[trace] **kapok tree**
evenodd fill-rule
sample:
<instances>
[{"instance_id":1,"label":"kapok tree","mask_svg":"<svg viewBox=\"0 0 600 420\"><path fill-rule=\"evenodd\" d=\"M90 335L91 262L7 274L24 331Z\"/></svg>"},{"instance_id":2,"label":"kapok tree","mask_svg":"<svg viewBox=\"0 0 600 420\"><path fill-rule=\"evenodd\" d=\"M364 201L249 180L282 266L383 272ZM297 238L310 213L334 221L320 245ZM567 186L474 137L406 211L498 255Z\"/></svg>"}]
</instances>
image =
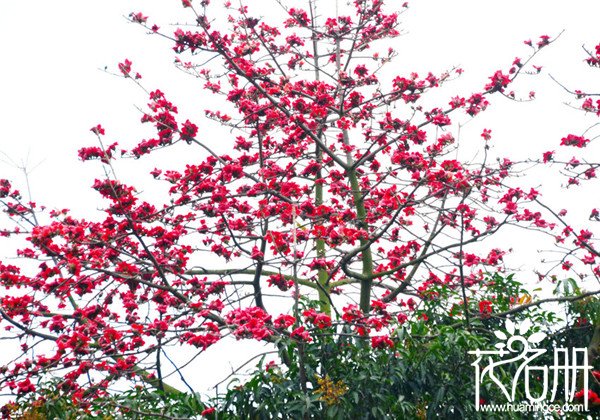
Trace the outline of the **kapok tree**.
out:
<instances>
[{"instance_id":1,"label":"kapok tree","mask_svg":"<svg viewBox=\"0 0 600 420\"><path fill-rule=\"evenodd\" d=\"M118 64L118 74L146 90L149 102L140 121L155 128L155 136L127 145L117 145L99 124L92 129L98 144L79 150L81 160L98 160L106 175L96 180L93 187L103 198L104 213L88 219L78 219L65 210L47 212L23 199L8 181L2 181L0 195L5 211L18 226L4 229L4 236L23 235L29 243L16 254L34 264L0 264L0 279L5 290L0 307L4 328L21 344L22 354L3 368L1 384L17 394L36 393L47 378L60 377L59 389L81 403L105 394L110 385L120 380L149 385L169 393L180 392L164 381L170 352L188 352L191 360L226 336L270 342L279 350L282 365L293 363L286 349L302 354L303 344L323 335L350 334L378 349L395 346L393 332L409 318L429 322L419 307L436 296L431 287L443 284L461 297L442 303L462 325L493 312L492 303L478 298L486 290L486 274L502 269L506 248L484 241L509 224L552 230L535 203L538 192L512 180L514 163L506 158L490 159L491 129L483 130L478 161L456 160L456 120L474 118L489 107L492 96L515 97L508 89L517 76L529 69L531 59L552 41L547 35L530 44L527 56L492 74L477 92L449 96L442 102L430 104L426 94L462 74L457 67L441 74L394 73L390 65L397 54L388 41L399 35L399 10L388 10L380 0L360 0L325 18L312 0L302 7L275 0L266 19L248 6L183 0L193 24L169 32L138 11L129 20L170 41L178 68L197 78L206 90L204 120L183 120L166 92L145 85L130 59ZM146 196L117 176L113 166L116 159L149 159L164 153L179 153L182 167L158 167L150 174L165 186L165 195ZM215 125L229 129L218 135L208 134ZM315 378L301 374L302 386ZM178 374L185 376L185 366L177 366Z\"/></svg>"},{"instance_id":2,"label":"kapok tree","mask_svg":"<svg viewBox=\"0 0 600 420\"><path fill-rule=\"evenodd\" d=\"M551 261L552 265L547 271L540 273L541 277L547 276L554 268L558 268L572 278L569 289L570 299L578 300L582 297L587 298L578 304L579 317L576 321L576 327L589 328L592 332L588 347L588 351L591 363L597 362L600 355L600 313L596 296L599 292L597 287L600 277L599 252L597 248L598 234L594 229L600 218L600 210L597 206L580 209L589 215L586 221L577 221L570 217L570 210L576 210L563 203L562 208L552 209L550 205L540 199L539 204L552 215L557 224L557 230L552 233L558 257ZM558 170L563 181L562 188L571 190L578 189L593 188L600 162L595 158L598 152L597 131L598 124L594 123L579 132L563 132L552 146L557 147L543 153L540 162ZM600 100L596 99L600 94L588 86L573 86L575 82L571 80L562 81L550 76L557 84L577 101L568 105L585 113L600 116ZM600 66L600 43L590 50L583 45L583 62L594 71Z\"/></svg>"}]
</instances>

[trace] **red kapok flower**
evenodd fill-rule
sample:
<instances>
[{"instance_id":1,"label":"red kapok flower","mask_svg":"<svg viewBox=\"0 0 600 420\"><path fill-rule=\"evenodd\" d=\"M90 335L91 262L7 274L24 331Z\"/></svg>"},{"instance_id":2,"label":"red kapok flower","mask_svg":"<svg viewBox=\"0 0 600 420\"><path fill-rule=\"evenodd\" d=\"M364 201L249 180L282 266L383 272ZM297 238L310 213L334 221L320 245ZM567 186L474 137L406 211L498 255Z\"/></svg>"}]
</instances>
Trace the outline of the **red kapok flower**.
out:
<instances>
[{"instance_id":1,"label":"red kapok flower","mask_svg":"<svg viewBox=\"0 0 600 420\"><path fill-rule=\"evenodd\" d=\"M488 315L492 313L492 302L488 300L484 300L479 302L479 311L481 315L486 316L490 316Z\"/></svg>"}]
</instances>

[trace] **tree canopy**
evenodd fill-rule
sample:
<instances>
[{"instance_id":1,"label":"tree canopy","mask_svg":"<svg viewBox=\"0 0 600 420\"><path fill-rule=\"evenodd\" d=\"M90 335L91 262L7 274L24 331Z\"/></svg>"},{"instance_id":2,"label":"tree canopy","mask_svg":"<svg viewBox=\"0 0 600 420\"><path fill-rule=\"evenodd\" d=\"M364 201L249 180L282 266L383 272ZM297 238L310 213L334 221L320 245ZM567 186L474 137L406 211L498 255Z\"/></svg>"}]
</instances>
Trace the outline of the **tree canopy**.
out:
<instances>
[{"instance_id":1,"label":"tree canopy","mask_svg":"<svg viewBox=\"0 0 600 420\"><path fill-rule=\"evenodd\" d=\"M535 175L540 167L555 174L552 182L572 189L596 179L594 128L556 134L543 155L524 160L494 155L492 127L481 130L477 153L461 153L460 126L489 110L492 101L509 100L516 106L536 98L522 78L541 74L540 56L560 35L540 35L515 47L520 56L491 73L478 91L447 94L446 88L464 72L455 66L437 74L397 73L395 39L401 34L400 17L409 7L376 0L356 0L331 11L321 2L270 1L273 11L254 4L182 0L190 22L171 27L136 10L128 19L153 36L165 39L176 56L175 67L194 78L205 91L199 98L204 116L186 119L165 89L147 86L134 61L123 59L113 73L138 86L148 98L140 116L152 135L121 145L102 123L90 128L96 143L79 150L78 158L99 165L101 174L93 184L103 210L83 219L66 209L50 210L23 197L11 180L0 180L0 202L7 217L1 236L26 239L16 251L17 261L0 261L0 281L5 288L0 303L4 338L20 345L20 355L3 365L0 384L19 399L3 407L3 415L94 416L117 412L123 416L185 418L196 416L266 418L274 417L379 418L491 417L476 410L472 350L495 347L495 332L514 324L549 337L541 347L586 347L591 365L597 366L600 326L596 309L600 268L593 224L600 219L598 209L589 208L589 220L570 221L565 204L545 201ZM266 349L250 379L229 383L213 401L199 395L189 381L205 350L229 338L263 342ZM536 269L534 283L518 279L504 263L512 244L499 234L519 230L535 238L550 238L551 257ZM137 159L150 161L157 193L145 194L142 180L125 181L116 166ZM555 87L573 95L572 107L600 116L598 96L556 82ZM482 401L499 402L504 397L492 379L483 382ZM588 67L600 66L600 45L581 51ZM588 402L595 411L599 386L592 371ZM162 157L170 153L180 157L178 167L162 165ZM500 373L504 380L518 373L508 367Z\"/></svg>"}]
</instances>

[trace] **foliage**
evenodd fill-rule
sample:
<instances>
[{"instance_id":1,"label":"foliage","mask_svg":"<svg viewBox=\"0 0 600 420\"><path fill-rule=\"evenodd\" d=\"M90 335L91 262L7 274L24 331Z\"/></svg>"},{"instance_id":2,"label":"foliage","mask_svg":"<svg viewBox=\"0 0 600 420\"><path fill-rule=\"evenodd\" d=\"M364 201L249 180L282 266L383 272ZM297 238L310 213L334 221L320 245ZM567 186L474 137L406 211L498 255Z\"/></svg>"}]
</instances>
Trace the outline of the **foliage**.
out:
<instances>
[{"instance_id":1,"label":"foliage","mask_svg":"<svg viewBox=\"0 0 600 420\"><path fill-rule=\"evenodd\" d=\"M457 322L456 314L440 306L441 299L430 304L426 312L436 323L428 323L421 320L406 323L398 328L392 338L394 347L374 348L361 340L341 334L334 340L331 334L324 334L304 347L306 369L312 388L305 393L300 388L298 369L287 370L261 363L250 380L241 385L232 386L221 403L223 407L218 415L233 418L241 415L256 418L272 418L275 412L282 418L304 418L417 418L524 418L522 413L482 413L476 411L474 399L475 391L473 362L475 358L468 353L476 349L492 349L497 339L491 332L502 329L504 317L483 317L475 319L470 328L464 328L464 322ZM496 274L488 278L496 283L489 293L503 292L496 296L495 302L509 302L509 291L516 296L527 293L522 284L514 280L512 275L505 277ZM557 324L555 313L534 308L529 312L521 312L511 319L517 323L526 319L533 320L545 331ZM488 403L501 403L506 400L496 385L489 378L482 384L482 398ZM345 391L327 401L321 393L323 378L328 380L331 388ZM515 374L516 366L510 365L497 371L502 381L509 383ZM564 341L555 338L543 344L549 349L556 345L565 345ZM525 400L524 389L519 389L518 401ZM541 385L530 388L534 394L542 391ZM584 342L590 339L590 331L580 336ZM458 299L457 295L445 297L451 300Z\"/></svg>"},{"instance_id":2,"label":"foliage","mask_svg":"<svg viewBox=\"0 0 600 420\"><path fill-rule=\"evenodd\" d=\"M266 363L264 356L251 374L251 378L241 383L238 378L230 382L226 392L203 404L200 395L166 393L141 387L90 401L82 407L61 391L58 382L45 384L42 399L28 394L19 398L13 408L13 416L20 415L26 418L91 418L150 418L155 415L170 418L196 418L202 413L211 418L358 418L423 418L483 418L514 419L528 418L522 413L482 413L475 410L472 350L493 348L498 338L491 332L503 329L505 317L488 316L484 311L467 329L453 310L448 311L440 304L450 300L459 300L457 293L429 303L426 313L434 323L417 319L400 324L392 337L393 345L376 348L365 338L358 336L346 327L336 335L332 326L313 335L314 341L302 344L302 353L297 351L298 344L291 340L286 341L285 348L291 360L290 367L272 362ZM587 304L576 303L565 305L566 327L559 331L552 331L560 321L554 311L542 310L536 307L509 317L516 324L532 319L537 326L532 330L554 332L542 345L548 355L536 360L536 365L552 365L551 354L554 347L586 347L594 330L588 325L581 325L581 316L589 317L598 307L598 299L590 299ZM528 291L511 275L504 277L494 273L487 279L495 283L488 292L500 306L499 310L511 308L509 296L521 296ZM487 404L504 402L505 398L489 377L482 384L482 398ZM509 365L495 371L502 382L509 383L515 375L516 365ZM534 395L543 393L539 380L530 387ZM518 388L517 401L525 401L525 388ZM563 377L557 388L565 386ZM576 285L571 279L563 284ZM308 380L303 388L303 374Z\"/></svg>"},{"instance_id":3,"label":"foliage","mask_svg":"<svg viewBox=\"0 0 600 420\"><path fill-rule=\"evenodd\" d=\"M39 419L55 419L59 420L84 419L110 420L115 419L153 419L157 418L178 419L191 419L212 411L200 402L200 395L182 394L170 394L157 390L138 387L131 390L115 393L108 397L88 400L83 404L60 390L60 381L54 380L44 384L39 395L28 394L19 396L15 402L5 405L2 410L3 418L15 418L32 420Z\"/></svg>"}]
</instances>

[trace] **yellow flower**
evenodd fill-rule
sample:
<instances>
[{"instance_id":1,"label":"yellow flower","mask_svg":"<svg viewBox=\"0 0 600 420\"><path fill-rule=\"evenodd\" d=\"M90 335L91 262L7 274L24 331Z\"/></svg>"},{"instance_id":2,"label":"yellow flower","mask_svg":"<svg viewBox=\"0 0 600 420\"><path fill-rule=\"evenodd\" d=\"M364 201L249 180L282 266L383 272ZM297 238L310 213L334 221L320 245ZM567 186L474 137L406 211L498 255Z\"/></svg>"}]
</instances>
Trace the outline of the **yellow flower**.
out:
<instances>
[{"instance_id":1,"label":"yellow flower","mask_svg":"<svg viewBox=\"0 0 600 420\"><path fill-rule=\"evenodd\" d=\"M341 380L335 382L327 375L322 378L316 375L317 382L319 386L314 392L320 394L319 400L323 401L328 405L334 405L338 403L340 398L349 390L345 383Z\"/></svg>"}]
</instances>

